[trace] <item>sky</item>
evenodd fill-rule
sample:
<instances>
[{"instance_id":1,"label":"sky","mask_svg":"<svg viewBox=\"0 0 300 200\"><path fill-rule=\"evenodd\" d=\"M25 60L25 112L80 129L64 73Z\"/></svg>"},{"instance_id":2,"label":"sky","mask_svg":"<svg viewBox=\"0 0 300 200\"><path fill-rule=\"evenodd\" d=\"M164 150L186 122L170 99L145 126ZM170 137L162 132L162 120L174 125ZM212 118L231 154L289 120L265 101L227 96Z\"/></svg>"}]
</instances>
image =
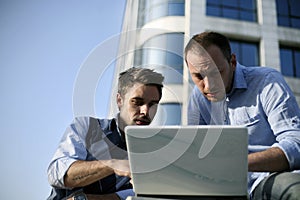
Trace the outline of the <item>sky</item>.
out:
<instances>
[{"instance_id":1,"label":"sky","mask_svg":"<svg viewBox=\"0 0 300 200\"><path fill-rule=\"evenodd\" d=\"M46 199L50 193L50 187L47 180L47 168L50 161L66 128L72 120L75 115L90 114L100 117L106 117L109 103L114 61L118 39L121 29L126 0L91 0L87 1L79 0L0 0L0 110L1 116L0 132L1 136L0 147L1 164L0 169L1 176L0 185L0 199L24 199L37 200ZM89 107L79 107L86 104L84 96L88 96L89 100L93 104Z\"/></svg>"}]
</instances>

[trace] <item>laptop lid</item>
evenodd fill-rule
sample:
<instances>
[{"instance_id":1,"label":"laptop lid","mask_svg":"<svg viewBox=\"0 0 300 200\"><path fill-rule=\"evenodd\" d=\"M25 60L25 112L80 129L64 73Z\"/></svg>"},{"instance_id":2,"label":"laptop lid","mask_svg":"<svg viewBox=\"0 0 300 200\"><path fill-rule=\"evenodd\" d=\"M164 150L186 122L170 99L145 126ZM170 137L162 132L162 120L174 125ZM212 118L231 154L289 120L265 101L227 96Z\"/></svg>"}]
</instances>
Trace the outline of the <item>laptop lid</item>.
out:
<instances>
[{"instance_id":1,"label":"laptop lid","mask_svg":"<svg viewBox=\"0 0 300 200\"><path fill-rule=\"evenodd\" d=\"M134 189L135 193L139 196L247 196L247 173L248 137L247 128L242 126L127 126L125 129L127 145Z\"/></svg>"}]
</instances>

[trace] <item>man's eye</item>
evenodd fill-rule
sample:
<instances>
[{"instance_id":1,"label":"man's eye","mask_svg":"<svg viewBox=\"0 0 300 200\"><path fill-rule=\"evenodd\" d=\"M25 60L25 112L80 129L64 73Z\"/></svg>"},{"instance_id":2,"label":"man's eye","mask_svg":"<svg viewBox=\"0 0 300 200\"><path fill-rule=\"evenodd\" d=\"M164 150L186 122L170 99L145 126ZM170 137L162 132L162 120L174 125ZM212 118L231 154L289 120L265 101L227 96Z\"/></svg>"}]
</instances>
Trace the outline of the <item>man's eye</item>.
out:
<instances>
[{"instance_id":1,"label":"man's eye","mask_svg":"<svg viewBox=\"0 0 300 200\"><path fill-rule=\"evenodd\" d=\"M137 105L138 106L143 104L143 102L141 100L133 99L131 101L133 105Z\"/></svg>"},{"instance_id":2,"label":"man's eye","mask_svg":"<svg viewBox=\"0 0 300 200\"><path fill-rule=\"evenodd\" d=\"M203 78L201 74L196 74L194 75L197 79L202 80Z\"/></svg>"}]
</instances>

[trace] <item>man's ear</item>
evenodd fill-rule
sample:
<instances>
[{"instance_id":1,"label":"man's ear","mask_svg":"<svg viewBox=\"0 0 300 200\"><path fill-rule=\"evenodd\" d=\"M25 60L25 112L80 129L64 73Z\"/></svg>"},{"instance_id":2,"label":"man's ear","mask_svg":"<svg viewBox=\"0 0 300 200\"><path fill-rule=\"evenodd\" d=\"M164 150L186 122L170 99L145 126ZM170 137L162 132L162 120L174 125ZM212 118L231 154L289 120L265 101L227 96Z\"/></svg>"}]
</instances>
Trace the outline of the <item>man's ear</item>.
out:
<instances>
[{"instance_id":1,"label":"man's ear","mask_svg":"<svg viewBox=\"0 0 300 200\"><path fill-rule=\"evenodd\" d=\"M117 98L116 96L117 100L116 98L117 102L117 105L119 109L119 111L123 104L123 99L120 93L117 93Z\"/></svg>"},{"instance_id":2,"label":"man's ear","mask_svg":"<svg viewBox=\"0 0 300 200\"><path fill-rule=\"evenodd\" d=\"M232 67L233 71L235 71L237 63L236 56L234 53L232 53L230 63Z\"/></svg>"}]
</instances>

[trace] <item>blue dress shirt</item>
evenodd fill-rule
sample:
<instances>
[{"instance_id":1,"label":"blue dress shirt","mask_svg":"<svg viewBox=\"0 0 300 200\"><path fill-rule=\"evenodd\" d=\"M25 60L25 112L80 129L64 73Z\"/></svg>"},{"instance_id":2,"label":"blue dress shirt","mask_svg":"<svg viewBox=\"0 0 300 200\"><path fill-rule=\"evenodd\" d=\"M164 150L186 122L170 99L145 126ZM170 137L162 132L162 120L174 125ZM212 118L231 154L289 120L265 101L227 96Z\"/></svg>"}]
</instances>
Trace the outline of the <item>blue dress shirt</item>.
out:
<instances>
[{"instance_id":1,"label":"blue dress shirt","mask_svg":"<svg viewBox=\"0 0 300 200\"><path fill-rule=\"evenodd\" d=\"M279 72L271 68L265 67L247 67L237 64L234 76L233 88L223 101L217 102L210 102L205 98L196 86L195 86L190 99L188 109L188 124L193 125L226 124L235 125L244 125L248 128L249 140L249 153L262 151L272 147L279 147L285 154L290 166L290 170L300 169L300 111L294 96L292 92L282 76ZM248 192L251 193L261 180L270 173L254 173L248 172Z\"/></svg>"},{"instance_id":2,"label":"blue dress shirt","mask_svg":"<svg viewBox=\"0 0 300 200\"><path fill-rule=\"evenodd\" d=\"M74 119L74 120L66 130L64 135L60 142L52 160L48 168L48 180L52 188L52 190L48 200L53 199L63 199L69 196L76 191L81 190L88 194L95 194L118 193L121 199L125 199L129 195L134 195L130 182L130 178L118 176L114 174L109 176L83 188L66 188L64 184L64 177L71 164L78 160L84 160L89 161L96 160L119 159L128 159L125 142L122 138L117 126L115 119L107 120L109 119L97 119L90 117L79 117Z\"/></svg>"}]
</instances>

